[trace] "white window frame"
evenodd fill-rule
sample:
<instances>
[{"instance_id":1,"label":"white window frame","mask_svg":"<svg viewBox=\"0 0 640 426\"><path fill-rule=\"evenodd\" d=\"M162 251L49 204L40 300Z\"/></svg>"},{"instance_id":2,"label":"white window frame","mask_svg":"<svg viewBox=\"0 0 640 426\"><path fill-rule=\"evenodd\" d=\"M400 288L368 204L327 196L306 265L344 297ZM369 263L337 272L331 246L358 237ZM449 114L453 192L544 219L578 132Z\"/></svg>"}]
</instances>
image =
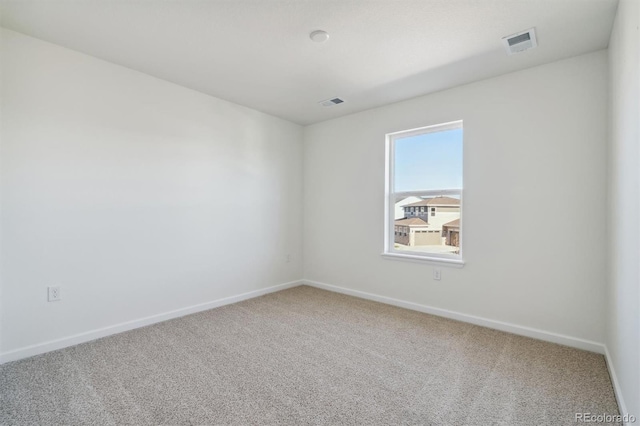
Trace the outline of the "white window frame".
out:
<instances>
[{"instance_id":1,"label":"white window frame","mask_svg":"<svg viewBox=\"0 0 640 426\"><path fill-rule=\"evenodd\" d=\"M463 120L450 122L386 134L385 146L385 197L384 250L382 254L386 258L442 264L460 267L464 266L463 253L463 201L464 179L460 189L447 189L394 192L394 182L395 174L394 170L395 160L395 140L402 138L456 129L463 129ZM408 252L394 249L395 236L394 232L395 226L395 200L401 197L411 197L438 196L454 195L460 197L459 254Z\"/></svg>"}]
</instances>

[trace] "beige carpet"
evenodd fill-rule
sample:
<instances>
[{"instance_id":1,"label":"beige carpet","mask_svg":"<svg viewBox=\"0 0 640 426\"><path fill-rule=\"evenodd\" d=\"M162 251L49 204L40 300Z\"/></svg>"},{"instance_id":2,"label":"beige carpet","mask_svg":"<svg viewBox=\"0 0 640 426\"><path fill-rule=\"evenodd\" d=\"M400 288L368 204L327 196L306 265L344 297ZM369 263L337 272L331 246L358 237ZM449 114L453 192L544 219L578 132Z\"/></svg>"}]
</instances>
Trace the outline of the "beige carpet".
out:
<instances>
[{"instance_id":1,"label":"beige carpet","mask_svg":"<svg viewBox=\"0 0 640 426\"><path fill-rule=\"evenodd\" d=\"M0 366L0 425L121 425L190 424L227 425L266 424L365 425L574 425L575 412L618 414L617 408L603 356L304 286Z\"/></svg>"}]
</instances>

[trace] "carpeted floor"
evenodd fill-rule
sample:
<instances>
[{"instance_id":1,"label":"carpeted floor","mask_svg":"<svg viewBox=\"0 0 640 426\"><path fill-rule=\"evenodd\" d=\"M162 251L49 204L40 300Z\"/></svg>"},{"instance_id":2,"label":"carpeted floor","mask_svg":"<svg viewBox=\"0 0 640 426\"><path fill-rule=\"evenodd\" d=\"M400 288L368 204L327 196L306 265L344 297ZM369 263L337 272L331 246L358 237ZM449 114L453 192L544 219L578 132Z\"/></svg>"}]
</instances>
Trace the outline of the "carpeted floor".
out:
<instances>
[{"instance_id":1,"label":"carpeted floor","mask_svg":"<svg viewBox=\"0 0 640 426\"><path fill-rule=\"evenodd\" d=\"M0 425L157 425L205 424L210 425L284 424L347 425L575 425L575 412L618 414L604 358L600 355L303 286L0 366Z\"/></svg>"}]
</instances>

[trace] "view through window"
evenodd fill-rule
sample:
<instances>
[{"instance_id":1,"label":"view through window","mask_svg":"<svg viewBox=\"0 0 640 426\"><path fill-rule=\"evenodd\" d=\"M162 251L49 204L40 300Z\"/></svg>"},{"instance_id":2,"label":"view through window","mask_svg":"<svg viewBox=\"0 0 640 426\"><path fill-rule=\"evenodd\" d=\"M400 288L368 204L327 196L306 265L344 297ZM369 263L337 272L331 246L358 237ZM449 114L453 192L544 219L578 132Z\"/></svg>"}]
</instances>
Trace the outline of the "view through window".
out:
<instances>
[{"instance_id":1,"label":"view through window","mask_svg":"<svg viewBox=\"0 0 640 426\"><path fill-rule=\"evenodd\" d=\"M461 259L462 162L463 158L463 134L462 121L387 135L387 221L386 252L390 253L416 255L444 259Z\"/></svg>"}]
</instances>

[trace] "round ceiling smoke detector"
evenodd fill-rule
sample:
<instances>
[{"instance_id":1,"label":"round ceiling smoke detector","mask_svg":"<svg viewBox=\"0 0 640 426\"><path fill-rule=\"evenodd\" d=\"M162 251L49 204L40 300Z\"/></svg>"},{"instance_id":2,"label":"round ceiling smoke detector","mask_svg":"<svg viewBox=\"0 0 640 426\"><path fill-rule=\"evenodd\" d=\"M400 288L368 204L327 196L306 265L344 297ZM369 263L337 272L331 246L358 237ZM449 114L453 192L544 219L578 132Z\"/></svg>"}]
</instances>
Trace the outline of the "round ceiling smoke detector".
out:
<instances>
[{"instance_id":1,"label":"round ceiling smoke detector","mask_svg":"<svg viewBox=\"0 0 640 426\"><path fill-rule=\"evenodd\" d=\"M326 31L320 30L315 30L317 31L313 31L310 35L310 39L315 42L317 43L321 43L325 42L329 39L329 35Z\"/></svg>"}]
</instances>

